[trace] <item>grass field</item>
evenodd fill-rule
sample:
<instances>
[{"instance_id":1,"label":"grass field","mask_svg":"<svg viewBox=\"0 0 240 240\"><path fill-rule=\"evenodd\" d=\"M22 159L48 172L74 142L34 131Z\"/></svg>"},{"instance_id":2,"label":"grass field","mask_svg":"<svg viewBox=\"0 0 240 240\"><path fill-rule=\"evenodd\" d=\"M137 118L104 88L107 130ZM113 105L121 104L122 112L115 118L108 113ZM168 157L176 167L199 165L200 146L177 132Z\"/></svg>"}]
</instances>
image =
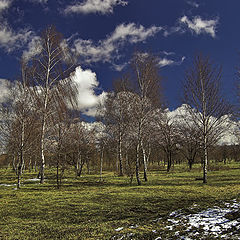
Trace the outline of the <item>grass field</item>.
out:
<instances>
[{"instance_id":1,"label":"grass field","mask_svg":"<svg viewBox=\"0 0 240 240\"><path fill-rule=\"evenodd\" d=\"M21 190L17 190L11 184L16 183L16 175L10 170L0 169L0 184L6 184L11 186L0 185L0 239L126 239L156 239L160 235L164 239L181 239L174 235L173 231L166 228L166 221L170 212L181 209L182 212L189 213L199 211L214 206L220 206L234 199L240 202L240 164L233 163L226 165L219 165L208 173L208 184L203 185L201 181L196 181L195 177L201 177L200 166L195 166L191 172L187 171L187 166L176 166L172 172L168 173L162 170L149 172L149 181L138 187L135 182L130 186L128 177L118 177L110 172L104 172L104 182L99 182L99 175L86 175L77 179L72 170L67 173L60 191L56 188L54 168L46 171L47 182L43 185L30 180L36 177L36 173L24 172L23 183ZM177 227L181 236L181 224ZM211 236L203 239L212 239ZM192 206L197 206L193 210Z\"/></svg>"}]
</instances>

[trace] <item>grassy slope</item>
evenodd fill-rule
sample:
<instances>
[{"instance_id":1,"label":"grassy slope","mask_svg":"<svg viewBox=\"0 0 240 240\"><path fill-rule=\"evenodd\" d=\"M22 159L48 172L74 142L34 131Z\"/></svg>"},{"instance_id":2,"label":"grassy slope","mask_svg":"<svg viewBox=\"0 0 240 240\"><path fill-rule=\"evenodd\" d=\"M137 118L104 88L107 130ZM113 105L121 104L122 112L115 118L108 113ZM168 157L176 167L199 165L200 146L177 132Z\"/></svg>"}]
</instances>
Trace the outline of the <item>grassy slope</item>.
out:
<instances>
[{"instance_id":1,"label":"grassy slope","mask_svg":"<svg viewBox=\"0 0 240 240\"><path fill-rule=\"evenodd\" d=\"M37 174L26 172L24 175L25 183L20 190L15 190L11 187L0 186L0 239L108 239L117 234L115 229L119 227L125 227L120 233L124 233L130 232L129 226L137 224L139 227L130 231L135 234L134 239L154 239L154 235L153 230L165 231L163 221L155 222L154 220L160 217L165 218L169 212L180 208L187 212L194 203L198 204L200 209L216 204L220 205L222 201L227 201L236 198L240 201L240 169L237 169L238 165L233 164L228 168L209 172L209 181L207 185L203 185L200 181L195 181L195 177L200 176L199 168L195 168L192 172L187 172L181 167L175 168L174 172L168 174L164 171L152 171L149 175L149 182L145 183L140 187L134 184L130 186L128 177L119 178L113 175L113 173L104 173L104 183L98 182L99 177L95 175L85 176L77 180L71 172L70 177L66 179L62 188L58 191L55 186L54 172L49 170L47 173L48 181L43 185L25 180L34 178ZM10 170L1 169L0 172L0 183L14 183L16 178ZM166 239L171 233L166 232Z\"/></svg>"}]
</instances>

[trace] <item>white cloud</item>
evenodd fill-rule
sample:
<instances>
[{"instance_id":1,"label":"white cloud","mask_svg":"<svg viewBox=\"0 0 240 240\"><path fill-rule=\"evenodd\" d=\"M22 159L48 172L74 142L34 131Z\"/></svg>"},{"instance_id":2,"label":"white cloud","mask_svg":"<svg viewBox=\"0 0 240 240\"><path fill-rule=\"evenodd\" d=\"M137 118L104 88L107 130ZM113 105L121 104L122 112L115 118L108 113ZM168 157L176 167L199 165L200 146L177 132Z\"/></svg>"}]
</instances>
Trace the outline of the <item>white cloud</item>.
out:
<instances>
[{"instance_id":1,"label":"white cloud","mask_svg":"<svg viewBox=\"0 0 240 240\"><path fill-rule=\"evenodd\" d=\"M80 3L75 3L77 4L67 6L65 10L64 9L65 14L74 13L88 14L91 13L98 13L104 15L104 14L113 13L113 8L118 5L124 6L128 4L128 2L127 1L119 0L85 0L84 2Z\"/></svg>"},{"instance_id":2,"label":"white cloud","mask_svg":"<svg viewBox=\"0 0 240 240\"><path fill-rule=\"evenodd\" d=\"M0 0L0 13L10 7L10 6L12 2L11 0Z\"/></svg>"},{"instance_id":3,"label":"white cloud","mask_svg":"<svg viewBox=\"0 0 240 240\"><path fill-rule=\"evenodd\" d=\"M201 5L197 3L198 2L192 1L186 1L186 3L193 7L197 8Z\"/></svg>"},{"instance_id":4,"label":"white cloud","mask_svg":"<svg viewBox=\"0 0 240 240\"><path fill-rule=\"evenodd\" d=\"M9 52L24 45L24 44L28 42L31 37L32 33L32 31L30 31L27 29L22 29L17 32L13 31L7 24L8 23L2 23L0 26L0 47L4 48L5 50Z\"/></svg>"},{"instance_id":5,"label":"white cloud","mask_svg":"<svg viewBox=\"0 0 240 240\"><path fill-rule=\"evenodd\" d=\"M97 107L104 99L107 93L103 92L99 95L96 95L95 91L98 87L99 83L97 80L96 73L92 72L90 69L84 70L80 67L80 66L75 69L75 71L72 76L73 81L76 83L79 92L78 96L78 100L79 110L83 112L85 115L90 116L95 116L97 111Z\"/></svg>"},{"instance_id":6,"label":"white cloud","mask_svg":"<svg viewBox=\"0 0 240 240\"><path fill-rule=\"evenodd\" d=\"M225 128L225 130L221 135L220 133L220 137L218 140L218 144L221 145L229 145L238 144L239 140L236 136L236 132L239 131L239 127L236 122L232 121L229 116L225 115L227 116L223 116L224 121L222 122L221 127ZM194 124L191 119L191 117L188 109L191 108L189 105L183 104L183 105L179 107L172 111L168 109L165 111L167 115L167 116L171 121L176 123L182 125L186 124L186 122ZM215 120L215 118L211 116L210 121L210 122Z\"/></svg>"},{"instance_id":7,"label":"white cloud","mask_svg":"<svg viewBox=\"0 0 240 240\"><path fill-rule=\"evenodd\" d=\"M137 25L134 23L127 24L121 24L117 26L113 33L107 36L106 39L98 41L95 45L92 40L75 39L74 44L73 51L80 55L87 63L98 62L107 62L111 63L114 59L119 59L120 57L119 51L122 46L129 44L127 43L134 44L140 42L145 42L147 38L152 37L160 31L163 27L154 26L147 28L141 25Z\"/></svg>"},{"instance_id":8,"label":"white cloud","mask_svg":"<svg viewBox=\"0 0 240 240\"><path fill-rule=\"evenodd\" d=\"M48 1L49 0L27 0L33 3L46 4Z\"/></svg>"},{"instance_id":9,"label":"white cloud","mask_svg":"<svg viewBox=\"0 0 240 240\"><path fill-rule=\"evenodd\" d=\"M160 59L158 63L159 67L163 67L168 65L172 65L174 62L175 61L165 58L161 58L163 59Z\"/></svg>"},{"instance_id":10,"label":"white cloud","mask_svg":"<svg viewBox=\"0 0 240 240\"><path fill-rule=\"evenodd\" d=\"M166 27L163 34L166 38L167 37L172 34L177 33L184 33L188 30L189 30L193 33L197 34L198 35L203 34L207 34L214 38L216 37L216 33L217 27L219 20L218 18L208 20L204 20L199 16L195 16L191 21L187 16L183 16L177 21L176 25L170 28Z\"/></svg>"},{"instance_id":11,"label":"white cloud","mask_svg":"<svg viewBox=\"0 0 240 240\"><path fill-rule=\"evenodd\" d=\"M180 61L175 61L170 59L164 58L166 57L162 58L159 58L158 64L160 68L161 67L172 65L181 65L185 59L187 57L183 56Z\"/></svg>"},{"instance_id":12,"label":"white cloud","mask_svg":"<svg viewBox=\"0 0 240 240\"><path fill-rule=\"evenodd\" d=\"M185 25L194 33L198 35L201 34L208 34L215 38L216 34L216 28L218 23L218 19L206 20L202 20L200 16L195 16L192 21L186 16L184 16L179 19L180 24L184 24Z\"/></svg>"},{"instance_id":13,"label":"white cloud","mask_svg":"<svg viewBox=\"0 0 240 240\"><path fill-rule=\"evenodd\" d=\"M6 101L9 97L9 92L10 82L8 80L4 79L0 79L0 93L1 91L0 98L0 103L2 103Z\"/></svg>"},{"instance_id":14,"label":"white cloud","mask_svg":"<svg viewBox=\"0 0 240 240\"><path fill-rule=\"evenodd\" d=\"M163 32L164 37L167 37L172 34L177 33L184 33L185 32L182 27L178 26L176 26L169 28L165 28L164 33Z\"/></svg>"},{"instance_id":15,"label":"white cloud","mask_svg":"<svg viewBox=\"0 0 240 240\"><path fill-rule=\"evenodd\" d=\"M23 53L22 57L26 60L29 60L30 58L35 56L41 52L40 37L36 36L34 36L28 44L27 50L24 50Z\"/></svg>"},{"instance_id":16,"label":"white cloud","mask_svg":"<svg viewBox=\"0 0 240 240\"><path fill-rule=\"evenodd\" d=\"M162 53L167 56L174 55L176 54L173 52L171 52L163 51Z\"/></svg>"},{"instance_id":17,"label":"white cloud","mask_svg":"<svg viewBox=\"0 0 240 240\"><path fill-rule=\"evenodd\" d=\"M112 63L112 68L117 71L120 72L128 65L128 62L120 64L118 64Z\"/></svg>"}]
</instances>

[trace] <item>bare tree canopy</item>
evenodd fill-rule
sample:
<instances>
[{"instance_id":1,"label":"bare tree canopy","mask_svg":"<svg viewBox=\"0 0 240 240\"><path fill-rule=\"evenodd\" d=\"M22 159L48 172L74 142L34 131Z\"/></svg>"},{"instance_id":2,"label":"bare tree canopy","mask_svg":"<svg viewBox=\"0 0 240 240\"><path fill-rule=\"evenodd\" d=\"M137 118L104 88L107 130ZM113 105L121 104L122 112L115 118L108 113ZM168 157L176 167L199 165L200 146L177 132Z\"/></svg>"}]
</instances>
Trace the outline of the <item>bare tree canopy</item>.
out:
<instances>
[{"instance_id":1,"label":"bare tree canopy","mask_svg":"<svg viewBox=\"0 0 240 240\"><path fill-rule=\"evenodd\" d=\"M223 125L226 121L227 115L231 113L231 108L229 104L222 98L220 91L220 82L222 74L222 70L221 67L215 66L210 62L209 58L204 56L200 54L195 59L193 65L186 73L185 81L183 87L184 93L183 99L187 110L189 114L189 120L194 124L196 128L200 130L200 138L204 154L203 169L203 182L206 183L207 181L208 151L209 146L213 143L217 141L220 136L224 133L225 129Z\"/></svg>"},{"instance_id":2,"label":"bare tree canopy","mask_svg":"<svg viewBox=\"0 0 240 240\"><path fill-rule=\"evenodd\" d=\"M44 149L45 137L47 125L51 120L51 117L57 112L59 117L69 106L77 103L76 97L77 89L72 80L71 73L74 69L74 58L71 58L70 53L63 43L62 35L56 31L55 26L49 26L42 34L38 49L39 49L38 54L28 61L28 65L31 69L31 80L33 88L32 94L33 94L36 104L36 109L38 109L39 117L41 120L41 148L41 159L42 164L40 169L41 183L44 183L44 172L45 164Z\"/></svg>"}]
</instances>

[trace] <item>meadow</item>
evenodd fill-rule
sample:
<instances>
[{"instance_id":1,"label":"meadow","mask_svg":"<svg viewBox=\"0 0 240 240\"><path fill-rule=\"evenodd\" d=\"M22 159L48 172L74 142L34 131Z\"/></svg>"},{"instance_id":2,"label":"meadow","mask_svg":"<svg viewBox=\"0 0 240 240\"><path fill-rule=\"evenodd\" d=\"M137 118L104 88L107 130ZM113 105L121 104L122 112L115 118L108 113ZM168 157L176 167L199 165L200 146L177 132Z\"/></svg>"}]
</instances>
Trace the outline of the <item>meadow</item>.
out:
<instances>
[{"instance_id":1,"label":"meadow","mask_svg":"<svg viewBox=\"0 0 240 240\"><path fill-rule=\"evenodd\" d=\"M134 180L132 184L127 176L119 177L112 172L103 172L103 182L96 173L90 175L86 174L77 179L72 168L67 170L60 189L56 189L55 169L51 168L46 170L46 184L40 184L34 180L37 173L24 171L21 189L16 190L16 175L11 169L1 168L0 173L0 239L109 239L180 239L181 234L184 234L184 223L177 226L178 237L171 228L166 228L170 212L179 211L188 214L200 211L215 206L221 206L232 201L240 202L240 163L232 163L225 164L220 163L211 167L208 173L208 184L195 180L202 175L200 165L195 165L190 172L186 165L176 165L172 171L168 173L162 168L155 168L149 171L149 182L143 182L139 187ZM213 239L212 235L202 238L201 233L194 239ZM234 237L240 237L237 232L234 232ZM240 214L234 217L239 220ZM237 231L234 228L228 231Z\"/></svg>"}]
</instances>

